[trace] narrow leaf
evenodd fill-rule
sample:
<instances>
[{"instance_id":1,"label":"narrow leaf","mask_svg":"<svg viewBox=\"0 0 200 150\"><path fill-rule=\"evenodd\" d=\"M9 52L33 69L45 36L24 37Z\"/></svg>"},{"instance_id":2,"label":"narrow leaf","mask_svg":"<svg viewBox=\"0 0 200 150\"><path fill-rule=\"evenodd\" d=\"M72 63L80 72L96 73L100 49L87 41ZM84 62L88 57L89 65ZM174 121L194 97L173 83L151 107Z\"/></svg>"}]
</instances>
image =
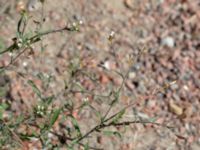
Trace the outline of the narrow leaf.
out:
<instances>
[{"instance_id":1,"label":"narrow leaf","mask_svg":"<svg viewBox=\"0 0 200 150\"><path fill-rule=\"evenodd\" d=\"M108 136L113 136L111 135L118 136L116 137L122 138L121 134L119 132L115 131L103 131L104 134Z\"/></svg>"},{"instance_id":2,"label":"narrow leaf","mask_svg":"<svg viewBox=\"0 0 200 150\"><path fill-rule=\"evenodd\" d=\"M32 87L33 90L37 95L40 99L42 99L41 92L40 91L32 80L28 80L28 84Z\"/></svg>"},{"instance_id":3,"label":"narrow leaf","mask_svg":"<svg viewBox=\"0 0 200 150\"><path fill-rule=\"evenodd\" d=\"M52 127L58 118L61 111L61 109L58 109L54 110L54 111L51 118L49 127Z\"/></svg>"},{"instance_id":4,"label":"narrow leaf","mask_svg":"<svg viewBox=\"0 0 200 150\"><path fill-rule=\"evenodd\" d=\"M122 109L114 118L112 121L112 123L116 123L120 120L118 119L121 119L124 114L126 109Z\"/></svg>"},{"instance_id":5,"label":"narrow leaf","mask_svg":"<svg viewBox=\"0 0 200 150\"><path fill-rule=\"evenodd\" d=\"M0 120L3 119L3 115L4 111L8 108L8 105L4 103L5 104L1 104L0 107Z\"/></svg>"},{"instance_id":6,"label":"narrow leaf","mask_svg":"<svg viewBox=\"0 0 200 150\"><path fill-rule=\"evenodd\" d=\"M87 142L84 146L84 150L89 150L89 144Z\"/></svg>"},{"instance_id":7,"label":"narrow leaf","mask_svg":"<svg viewBox=\"0 0 200 150\"><path fill-rule=\"evenodd\" d=\"M121 91L118 91L113 93L114 94L114 98L111 102L110 105L112 106L119 100L120 92Z\"/></svg>"},{"instance_id":8,"label":"narrow leaf","mask_svg":"<svg viewBox=\"0 0 200 150\"><path fill-rule=\"evenodd\" d=\"M45 97L44 102L48 105L50 105L55 97L53 96L51 96L46 98Z\"/></svg>"},{"instance_id":9,"label":"narrow leaf","mask_svg":"<svg viewBox=\"0 0 200 150\"><path fill-rule=\"evenodd\" d=\"M81 137L82 136L80 128L76 119L72 116L71 115L72 123L76 131L78 136Z\"/></svg>"}]
</instances>

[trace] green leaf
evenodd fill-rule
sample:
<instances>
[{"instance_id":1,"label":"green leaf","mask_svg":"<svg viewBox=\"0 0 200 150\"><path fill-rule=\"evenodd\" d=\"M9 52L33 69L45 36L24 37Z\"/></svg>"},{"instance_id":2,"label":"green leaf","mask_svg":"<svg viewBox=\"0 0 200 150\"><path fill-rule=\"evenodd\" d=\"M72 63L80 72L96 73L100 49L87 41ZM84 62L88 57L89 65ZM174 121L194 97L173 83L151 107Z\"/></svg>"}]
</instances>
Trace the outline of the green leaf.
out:
<instances>
[{"instance_id":1,"label":"green leaf","mask_svg":"<svg viewBox=\"0 0 200 150\"><path fill-rule=\"evenodd\" d=\"M17 31L21 36L25 30L27 23L27 21L28 17L26 11L22 11L21 13L21 17L19 21L18 20Z\"/></svg>"},{"instance_id":2,"label":"green leaf","mask_svg":"<svg viewBox=\"0 0 200 150\"><path fill-rule=\"evenodd\" d=\"M21 33L20 29L21 31L21 29L23 18L22 16L18 22L17 29L17 31L20 35Z\"/></svg>"},{"instance_id":3,"label":"green leaf","mask_svg":"<svg viewBox=\"0 0 200 150\"><path fill-rule=\"evenodd\" d=\"M40 91L32 80L28 80L28 84L32 87L33 90L42 101L41 91L40 93Z\"/></svg>"},{"instance_id":4,"label":"green leaf","mask_svg":"<svg viewBox=\"0 0 200 150\"><path fill-rule=\"evenodd\" d=\"M77 83L76 81L75 86L78 86L76 87L82 91L85 91L84 87L78 82Z\"/></svg>"},{"instance_id":5,"label":"green leaf","mask_svg":"<svg viewBox=\"0 0 200 150\"><path fill-rule=\"evenodd\" d=\"M31 140L31 138L34 138L32 137L37 138L38 138L38 136L36 132L37 131L32 131L32 133L30 134L25 133L27 134L20 133L20 135L19 133L20 139L25 140Z\"/></svg>"},{"instance_id":6,"label":"green leaf","mask_svg":"<svg viewBox=\"0 0 200 150\"><path fill-rule=\"evenodd\" d=\"M49 96L51 97L44 98L44 102L48 105L50 105L55 97L53 96Z\"/></svg>"},{"instance_id":7,"label":"green leaf","mask_svg":"<svg viewBox=\"0 0 200 150\"><path fill-rule=\"evenodd\" d=\"M74 150L74 147L77 143L78 145L77 139L74 139L67 147L68 150Z\"/></svg>"},{"instance_id":8,"label":"green leaf","mask_svg":"<svg viewBox=\"0 0 200 150\"><path fill-rule=\"evenodd\" d=\"M20 115L16 118L15 122L16 126L21 124L24 120L24 116L22 115Z\"/></svg>"},{"instance_id":9,"label":"green leaf","mask_svg":"<svg viewBox=\"0 0 200 150\"><path fill-rule=\"evenodd\" d=\"M103 135L104 134L108 136L113 136L113 135L118 137L121 138L122 138L121 134L119 132L115 131L103 131Z\"/></svg>"},{"instance_id":10,"label":"green leaf","mask_svg":"<svg viewBox=\"0 0 200 150\"><path fill-rule=\"evenodd\" d=\"M84 150L89 150L89 144L87 142L84 146Z\"/></svg>"},{"instance_id":11,"label":"green leaf","mask_svg":"<svg viewBox=\"0 0 200 150\"><path fill-rule=\"evenodd\" d=\"M0 104L0 120L3 119L3 115L4 111L8 108L8 105L4 103L2 104Z\"/></svg>"},{"instance_id":12,"label":"green leaf","mask_svg":"<svg viewBox=\"0 0 200 150\"><path fill-rule=\"evenodd\" d=\"M54 111L50 120L50 124L49 127L51 128L54 124L58 118L61 111L61 109L58 109L54 110Z\"/></svg>"},{"instance_id":13,"label":"green leaf","mask_svg":"<svg viewBox=\"0 0 200 150\"><path fill-rule=\"evenodd\" d=\"M121 138L122 138L121 134L119 132L115 131L113 134L118 137Z\"/></svg>"},{"instance_id":14,"label":"green leaf","mask_svg":"<svg viewBox=\"0 0 200 150\"><path fill-rule=\"evenodd\" d=\"M110 104L112 106L119 100L120 92L121 91L114 92L113 90L114 98Z\"/></svg>"},{"instance_id":15,"label":"green leaf","mask_svg":"<svg viewBox=\"0 0 200 150\"><path fill-rule=\"evenodd\" d=\"M80 128L76 119L72 116L71 117L72 123L77 133L78 137L81 137L82 136Z\"/></svg>"},{"instance_id":16,"label":"green leaf","mask_svg":"<svg viewBox=\"0 0 200 150\"><path fill-rule=\"evenodd\" d=\"M117 114L116 115L112 121L112 123L116 123L120 120L118 119L121 119L124 114L126 109L123 109Z\"/></svg>"}]
</instances>

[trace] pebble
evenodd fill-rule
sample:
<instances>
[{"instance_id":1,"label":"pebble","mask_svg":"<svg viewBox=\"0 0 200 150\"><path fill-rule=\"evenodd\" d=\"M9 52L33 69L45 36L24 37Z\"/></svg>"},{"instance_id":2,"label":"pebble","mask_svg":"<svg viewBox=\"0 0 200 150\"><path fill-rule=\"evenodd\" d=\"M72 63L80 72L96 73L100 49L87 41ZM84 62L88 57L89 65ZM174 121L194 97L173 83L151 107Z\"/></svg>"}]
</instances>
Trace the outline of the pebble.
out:
<instances>
[{"instance_id":1,"label":"pebble","mask_svg":"<svg viewBox=\"0 0 200 150\"><path fill-rule=\"evenodd\" d=\"M175 42L173 38L169 36L167 38L166 36L163 40L162 38L162 44L163 46L167 46L171 48L173 48L175 46Z\"/></svg>"},{"instance_id":2,"label":"pebble","mask_svg":"<svg viewBox=\"0 0 200 150\"><path fill-rule=\"evenodd\" d=\"M134 72L130 72L129 74L129 78L132 79L134 79L136 77L136 73Z\"/></svg>"},{"instance_id":3,"label":"pebble","mask_svg":"<svg viewBox=\"0 0 200 150\"><path fill-rule=\"evenodd\" d=\"M139 82L138 90L139 92L144 94L147 90L145 85L144 82Z\"/></svg>"},{"instance_id":4,"label":"pebble","mask_svg":"<svg viewBox=\"0 0 200 150\"><path fill-rule=\"evenodd\" d=\"M180 101L180 98L178 94L176 93L172 93L172 97L175 99L173 100Z\"/></svg>"},{"instance_id":5,"label":"pebble","mask_svg":"<svg viewBox=\"0 0 200 150\"><path fill-rule=\"evenodd\" d=\"M173 90L177 90L179 88L178 84L174 84L172 85L171 86L172 91Z\"/></svg>"},{"instance_id":6,"label":"pebble","mask_svg":"<svg viewBox=\"0 0 200 150\"><path fill-rule=\"evenodd\" d=\"M141 63L136 63L135 65L134 63L133 69L137 71L140 70L141 66L142 66Z\"/></svg>"}]
</instances>

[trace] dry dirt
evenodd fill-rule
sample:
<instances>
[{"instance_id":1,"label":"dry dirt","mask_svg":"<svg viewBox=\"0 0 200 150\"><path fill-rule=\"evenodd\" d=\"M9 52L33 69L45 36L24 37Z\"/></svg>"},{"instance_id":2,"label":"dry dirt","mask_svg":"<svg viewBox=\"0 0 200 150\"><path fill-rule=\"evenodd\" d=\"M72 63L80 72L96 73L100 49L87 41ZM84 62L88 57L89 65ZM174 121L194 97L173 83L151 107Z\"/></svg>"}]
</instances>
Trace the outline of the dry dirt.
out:
<instances>
[{"instance_id":1,"label":"dry dirt","mask_svg":"<svg viewBox=\"0 0 200 150\"><path fill-rule=\"evenodd\" d=\"M100 91L104 94L107 94L110 87L117 87L121 84L122 80L119 76L109 70L116 70L124 73L129 69L131 70L126 81L118 104L112 109L111 114L115 112L124 106L134 102L137 104L129 109L125 115L124 120L135 120L134 111L141 118L156 118L156 122L176 127L172 131L165 128L152 125L135 124L128 127L111 128L111 130L119 130L122 134L122 138L95 133L82 142L89 142L91 146L108 150L200 150L200 33L200 2L197 0L56 0L45 0L44 7L39 6L36 10L29 12L32 17L27 30L35 30L37 27L33 20L40 21L42 16L46 19L42 24L41 30L63 28L66 24L82 20L83 24L80 28L80 32L70 33L66 32L53 34L47 36L39 43L33 46L34 54L21 56L0 79L1 88L6 89L6 96L1 96L0 103L7 101L12 104L6 113L12 112L16 115L31 113L33 107L37 102L37 97L33 92L30 86L27 85L27 79L32 79L41 89L45 95L57 95L55 101L55 105L59 105L67 101L66 97L60 93L64 87L64 81L68 76L67 70L70 62L76 63L76 57L80 58L83 68L87 71L95 74L98 78L97 85L93 84L88 78L81 76L77 78L79 83L88 90L95 91ZM15 35L18 21L20 17L18 10L20 1L10 0L0 0L0 48L9 46L12 42L12 39ZM93 111L85 108L82 112L73 112L81 126L83 134L97 124L98 120L96 119ZM108 109L108 102L103 100L99 102L89 95L74 94L75 105L79 106L84 96L88 96L91 104L103 113ZM37 78L37 73L42 73L53 76L48 89L43 86L43 82ZM127 62L127 57L131 56L135 59L140 50L145 50L144 54L137 58L135 63L130 67ZM1 66L7 64L11 58L7 53L0 57L0 62ZM108 40L108 36L113 31L116 33L111 45ZM172 84L161 92L155 91L167 83ZM28 143L29 149L33 149L35 143ZM104 64L108 71L106 71L98 64ZM60 128L55 125L54 129L56 132ZM26 1L22 1L22 5L26 5ZM23 74L23 77L18 74Z\"/></svg>"}]
</instances>

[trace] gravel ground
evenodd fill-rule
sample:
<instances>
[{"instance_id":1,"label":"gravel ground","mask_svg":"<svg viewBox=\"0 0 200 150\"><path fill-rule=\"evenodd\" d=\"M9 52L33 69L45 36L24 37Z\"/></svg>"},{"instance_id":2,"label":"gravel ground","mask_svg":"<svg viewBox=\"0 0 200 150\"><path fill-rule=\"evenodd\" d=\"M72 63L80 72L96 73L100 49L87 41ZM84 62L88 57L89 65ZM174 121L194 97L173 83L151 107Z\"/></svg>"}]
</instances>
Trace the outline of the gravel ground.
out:
<instances>
[{"instance_id":1,"label":"gravel ground","mask_svg":"<svg viewBox=\"0 0 200 150\"><path fill-rule=\"evenodd\" d=\"M0 99L0 102L10 101L11 107L6 113L14 112L17 115L30 113L33 107L37 102L37 98L30 86L27 85L27 79L33 80L37 86L39 86L46 96L53 94L57 96L55 100L55 105L59 105L66 102L68 97L63 94L59 94L65 85L63 81L69 76L67 70L70 63L75 64L78 56L84 69L97 77L97 85L85 76L81 75L77 77L77 81L88 90L107 94L112 87L119 87L123 80L110 70L115 70L125 73L129 68L130 70L121 94L119 103L112 109L111 114L123 107L133 102L137 104L127 111L123 120L135 120L134 112L138 118L157 118L156 122L162 123L176 127L172 131L165 128L152 125L135 124L128 127L110 128L110 130L118 130L123 134L123 138L106 136L96 133L83 142L89 141L90 146L113 150L120 149L129 150L200 150L200 144L200 33L200 2L196 0L103 0L99 1L91 0L64 0L54 1L46 0L43 9L43 16L46 20L42 25L42 29L55 29L60 28L71 22L82 20L83 24L78 33L60 33L49 35L43 39L41 43L34 45L34 55L25 54L15 63L11 67L5 74L0 77L0 88L5 90ZM0 5L0 46L5 47L11 45L11 39L15 36L17 23L20 17L18 10L20 1L10 0L9 2L5 0L1 0ZM80 112L73 112L79 122L83 133L89 130L92 126L96 125L98 121L91 109L84 109ZM91 104L98 110L103 113L108 109L108 103L107 99L99 101L87 94L73 93L75 106L80 106L83 97L88 97ZM52 75L52 81L47 89L44 84L37 76L40 72L47 76ZM33 20L41 20L41 16L42 8L39 4L34 10L30 12ZM0 57L0 65L8 64L10 56L6 54ZM112 31L116 33L111 45L107 38ZM129 66L126 59L131 56L135 59L135 63ZM32 20L28 26L30 30L36 29L36 25ZM55 125L54 130L62 133L59 125ZM162 90L159 90L167 83L172 85ZM33 149L34 142L28 144L29 149ZM103 69L100 64L104 66L107 70ZM22 1L22 5L26 3L26 1ZM145 52L140 55L140 51Z\"/></svg>"}]
</instances>

